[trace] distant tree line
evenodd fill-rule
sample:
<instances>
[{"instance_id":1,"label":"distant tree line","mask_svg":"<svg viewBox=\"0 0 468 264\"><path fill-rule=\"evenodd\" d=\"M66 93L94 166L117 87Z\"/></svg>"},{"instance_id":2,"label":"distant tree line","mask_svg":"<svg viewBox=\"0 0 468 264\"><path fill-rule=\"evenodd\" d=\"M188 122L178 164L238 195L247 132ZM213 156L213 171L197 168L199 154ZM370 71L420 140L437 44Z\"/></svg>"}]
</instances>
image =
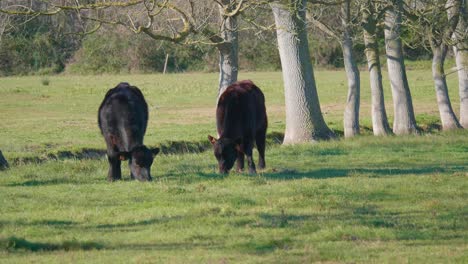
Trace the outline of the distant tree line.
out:
<instances>
[{"instance_id":1,"label":"distant tree line","mask_svg":"<svg viewBox=\"0 0 468 264\"><path fill-rule=\"evenodd\" d=\"M65 17L70 14L53 16L38 16L33 18L21 16L10 16L8 21L0 20L1 25L5 30L1 31L0 46L0 76L39 74L50 74L66 72L77 74L90 74L132 72L162 72L166 55L169 55L168 66L168 72L201 71L218 71L218 56L215 46L199 44L189 45L175 44L162 40L157 40L155 45L154 39L142 34L135 35L121 26L114 28L110 26L103 26L93 34L86 35L78 34L76 22ZM249 71L260 70L281 70L281 65L277 48L275 32L271 30L244 30L239 33L239 60L240 69ZM329 68L340 68L344 67L343 55L339 43L334 41L330 35L311 24L307 27L309 39L310 58L314 66ZM410 33L405 33L405 57L411 60L430 59L432 55L430 50L420 45L420 39ZM366 62L364 54L364 41L355 41L356 57L357 62L362 65ZM265 12L259 17L255 17L256 21L265 25L272 22L272 14ZM240 21L246 29L249 21ZM378 43L381 49L384 45L383 40Z\"/></svg>"},{"instance_id":2,"label":"distant tree line","mask_svg":"<svg viewBox=\"0 0 468 264\"><path fill-rule=\"evenodd\" d=\"M419 134L405 63L409 56L432 58L432 71L437 101L443 129L468 128L468 9L466 0L222 0L113 0L109 1L91 0L7 0L0 2L5 40L10 38L15 48L15 32L21 36L22 29L40 28L41 20L30 28L27 22L45 17L49 27L54 24L60 27L41 31L50 35L49 42L40 42L42 34L32 30L29 41L21 41L22 45L36 42L45 47L62 47L59 36L92 36L66 40L77 45L62 45L73 52L40 56L27 54L28 69L37 70L43 67L61 69L68 63L72 71L93 73L136 69L143 71L157 70L168 53L172 55L172 70L207 69L216 62L219 73L218 95L222 93L226 87L236 81L239 70L281 66L284 82L286 117L285 144L298 143L334 138L335 134L327 126L321 111L313 69L318 64L344 66L348 83L348 93L344 116L344 137L352 137L359 134L360 89L360 63L366 61L371 81L373 130L375 135L404 134ZM454 112L448 92L444 63L449 50L454 54L459 82L460 118ZM392 129L388 122L385 108L382 79L382 54L387 66L394 111ZM76 33L62 34L62 27ZM21 55L23 47L15 49ZM64 16L68 22L59 22Z\"/></svg>"}]
</instances>

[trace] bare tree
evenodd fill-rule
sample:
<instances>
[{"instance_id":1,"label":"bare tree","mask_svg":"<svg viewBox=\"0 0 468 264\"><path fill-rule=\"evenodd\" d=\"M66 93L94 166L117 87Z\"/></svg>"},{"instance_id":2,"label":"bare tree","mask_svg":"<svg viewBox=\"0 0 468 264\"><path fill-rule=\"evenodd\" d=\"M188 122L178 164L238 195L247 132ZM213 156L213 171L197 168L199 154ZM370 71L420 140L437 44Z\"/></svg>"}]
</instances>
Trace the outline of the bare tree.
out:
<instances>
[{"instance_id":1,"label":"bare tree","mask_svg":"<svg viewBox=\"0 0 468 264\"><path fill-rule=\"evenodd\" d=\"M310 60L305 17L307 0L278 0L270 4L274 15L277 34L278 46L282 66L285 94L286 118L286 128L284 140L283 144L290 144L314 141L322 139L329 139L334 137L334 133L329 129L324 120L320 107L312 65Z\"/></svg>"},{"instance_id":2,"label":"bare tree","mask_svg":"<svg viewBox=\"0 0 468 264\"><path fill-rule=\"evenodd\" d=\"M344 64L348 83L348 92L344 115L344 133L345 137L352 137L359 134L359 120L360 98L360 73L355 59L353 39L354 35L353 28L354 24L352 0L345 0L343 1L331 1L329 2L321 1L314 5L315 10L312 10L312 13L316 13L311 18L312 24L320 30L339 42L342 48ZM325 9L329 9L328 15L324 16ZM339 12L339 16L335 15Z\"/></svg>"},{"instance_id":3,"label":"bare tree","mask_svg":"<svg viewBox=\"0 0 468 264\"><path fill-rule=\"evenodd\" d=\"M454 50L458 74L459 84L460 108L460 123L464 128L468 128L468 5L466 0L448 0L446 6L449 19L457 22L452 38L454 42Z\"/></svg>"},{"instance_id":4,"label":"bare tree","mask_svg":"<svg viewBox=\"0 0 468 264\"><path fill-rule=\"evenodd\" d=\"M138 34L144 34L156 40L168 41L180 44L190 44L201 43L215 46L218 50L220 55L219 59L220 74L218 92L220 93L229 85L237 80L238 70L238 26L237 17L246 9L255 4L255 1L235 0L149 0L107 1L101 0L92 2L77 0L18 0L22 3L12 4L0 9L1 13L13 15L36 16L49 16L65 12L73 12L78 14L83 27L82 34L94 33L104 24L124 27Z\"/></svg>"},{"instance_id":5,"label":"bare tree","mask_svg":"<svg viewBox=\"0 0 468 264\"><path fill-rule=\"evenodd\" d=\"M2 37L3 39L4 34L7 30L9 27L10 20L8 15L2 14L0 14L0 44L2 41Z\"/></svg>"},{"instance_id":6,"label":"bare tree","mask_svg":"<svg viewBox=\"0 0 468 264\"><path fill-rule=\"evenodd\" d=\"M353 35L351 27L352 27L351 6L351 0L345 0L341 7L341 19L343 28L342 39L341 43L343 52L344 63L348 81L348 93L344 117L344 131L345 137L352 137L359 134L359 120L360 98L360 73L355 58L353 50L353 41L352 39Z\"/></svg>"},{"instance_id":7,"label":"bare tree","mask_svg":"<svg viewBox=\"0 0 468 264\"><path fill-rule=\"evenodd\" d=\"M367 60L368 68L370 76L371 96L371 106L372 105L371 109L373 133L377 136L382 135L388 135L392 133L388 122L385 105L382 78L382 73L379 55L378 39L377 37L378 29L377 25L384 13L383 10L382 5L371 0L364 0L361 5L363 36L364 34L365 53Z\"/></svg>"},{"instance_id":8,"label":"bare tree","mask_svg":"<svg viewBox=\"0 0 468 264\"><path fill-rule=\"evenodd\" d=\"M424 45L427 41L433 53L432 66L432 71L435 87L437 102L441 120L443 130L462 128L454 112L450 101L444 68L444 64L448 50L448 45L451 41L451 37L457 25L457 19L447 19L447 14L445 10L446 0L418 0L411 4L412 8L408 8L407 14L413 24L409 27L412 34L419 35L421 39L426 40L421 42Z\"/></svg>"},{"instance_id":9,"label":"bare tree","mask_svg":"<svg viewBox=\"0 0 468 264\"><path fill-rule=\"evenodd\" d=\"M403 134L418 133L413 107L411 95L407 78L403 54L403 50L401 36L401 30L403 7L403 0L389 0L389 8L386 9L385 16L385 29L384 27L387 62L389 77L391 84L394 109L394 117L393 132L398 135Z\"/></svg>"}]
</instances>

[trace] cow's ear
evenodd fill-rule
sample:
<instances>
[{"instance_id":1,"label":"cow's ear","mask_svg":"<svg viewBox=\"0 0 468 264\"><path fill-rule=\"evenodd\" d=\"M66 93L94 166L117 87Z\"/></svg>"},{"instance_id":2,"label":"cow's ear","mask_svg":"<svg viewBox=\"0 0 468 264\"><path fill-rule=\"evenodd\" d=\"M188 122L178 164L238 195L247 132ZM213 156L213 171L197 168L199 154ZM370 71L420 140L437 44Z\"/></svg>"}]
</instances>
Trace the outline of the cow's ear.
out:
<instances>
[{"instance_id":1,"label":"cow's ear","mask_svg":"<svg viewBox=\"0 0 468 264\"><path fill-rule=\"evenodd\" d=\"M213 136L209 135L208 134L208 138L212 145L213 143L213 146L216 142L217 141Z\"/></svg>"},{"instance_id":2,"label":"cow's ear","mask_svg":"<svg viewBox=\"0 0 468 264\"><path fill-rule=\"evenodd\" d=\"M160 151L160 148L153 148L150 150L153 155L153 157L157 155Z\"/></svg>"},{"instance_id":3,"label":"cow's ear","mask_svg":"<svg viewBox=\"0 0 468 264\"><path fill-rule=\"evenodd\" d=\"M123 161L129 159L131 157L131 153L129 152L119 152L118 154L119 160Z\"/></svg>"}]
</instances>

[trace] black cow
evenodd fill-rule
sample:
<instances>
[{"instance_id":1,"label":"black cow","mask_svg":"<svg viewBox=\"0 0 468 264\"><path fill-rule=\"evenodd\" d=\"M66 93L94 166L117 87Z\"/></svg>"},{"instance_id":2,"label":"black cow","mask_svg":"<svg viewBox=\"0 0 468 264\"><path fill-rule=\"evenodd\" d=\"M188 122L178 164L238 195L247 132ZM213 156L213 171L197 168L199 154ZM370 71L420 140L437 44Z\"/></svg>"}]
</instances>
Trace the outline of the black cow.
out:
<instances>
[{"instance_id":1,"label":"black cow","mask_svg":"<svg viewBox=\"0 0 468 264\"><path fill-rule=\"evenodd\" d=\"M267 119L264 96L261 90L250 80L244 80L233 84L228 87L219 98L216 114L217 124L217 128L219 139L209 136L208 137L214 148L214 154L218 162L220 173L228 173L237 158L237 168L240 173L244 167L244 153L247 157L250 174L256 173L255 165L252 156L252 151L255 140L259 154L259 166L262 170L265 166L265 144L267 125Z\"/></svg>"},{"instance_id":2,"label":"black cow","mask_svg":"<svg viewBox=\"0 0 468 264\"><path fill-rule=\"evenodd\" d=\"M131 86L127 83L121 83L114 88L109 90L99 108L98 117L98 121L101 132L107 144L107 153L109 164L108 180L111 181L121 179L121 161L128 159L131 173L130 177L142 181L151 181L150 167L153 162L154 156L159 152L159 148L149 150L143 143L143 138L146 130L148 118L148 107L143 95L137 87Z\"/></svg>"}]
</instances>

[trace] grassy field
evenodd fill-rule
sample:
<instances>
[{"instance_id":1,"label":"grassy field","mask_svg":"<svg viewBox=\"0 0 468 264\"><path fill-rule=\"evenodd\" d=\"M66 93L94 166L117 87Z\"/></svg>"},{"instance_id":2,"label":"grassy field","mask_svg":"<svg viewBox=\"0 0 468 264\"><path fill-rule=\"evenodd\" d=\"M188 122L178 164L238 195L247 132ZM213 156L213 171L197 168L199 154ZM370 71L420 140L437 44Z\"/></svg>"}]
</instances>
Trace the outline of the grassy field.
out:
<instances>
[{"instance_id":1,"label":"grassy field","mask_svg":"<svg viewBox=\"0 0 468 264\"><path fill-rule=\"evenodd\" d=\"M215 159L208 147L207 134L216 134L214 115L217 74L66 76L48 77L49 85L43 85L44 77L22 77L2 78L0 84L0 148L13 167L0 173L0 263L7 263L155 263L309 263L313 262L344 263L468 263L468 131L440 132L434 91L429 72L416 70L409 73L417 121L425 132L419 136L377 138L370 135L370 98L367 73L362 74L361 124L363 135L356 138L296 146L283 146L279 144L284 127L284 111L281 73L243 73L240 78L254 80L265 93L270 123L266 160L268 168L255 176L233 173L227 176L217 175ZM122 80L141 87L150 107L150 118L145 143L151 146L161 146L164 153L156 158L152 170L155 181L148 183L129 181L128 168L123 167L124 181L113 183L106 182L107 162L102 152L105 147L97 126L97 109L106 91ZM342 118L347 91L344 73L339 71L317 71L316 75L323 112L328 125L339 134L342 130ZM455 75L449 75L448 81L454 107L457 113L459 108ZM386 86L387 109L391 120L392 106L390 92Z\"/></svg>"}]
</instances>

